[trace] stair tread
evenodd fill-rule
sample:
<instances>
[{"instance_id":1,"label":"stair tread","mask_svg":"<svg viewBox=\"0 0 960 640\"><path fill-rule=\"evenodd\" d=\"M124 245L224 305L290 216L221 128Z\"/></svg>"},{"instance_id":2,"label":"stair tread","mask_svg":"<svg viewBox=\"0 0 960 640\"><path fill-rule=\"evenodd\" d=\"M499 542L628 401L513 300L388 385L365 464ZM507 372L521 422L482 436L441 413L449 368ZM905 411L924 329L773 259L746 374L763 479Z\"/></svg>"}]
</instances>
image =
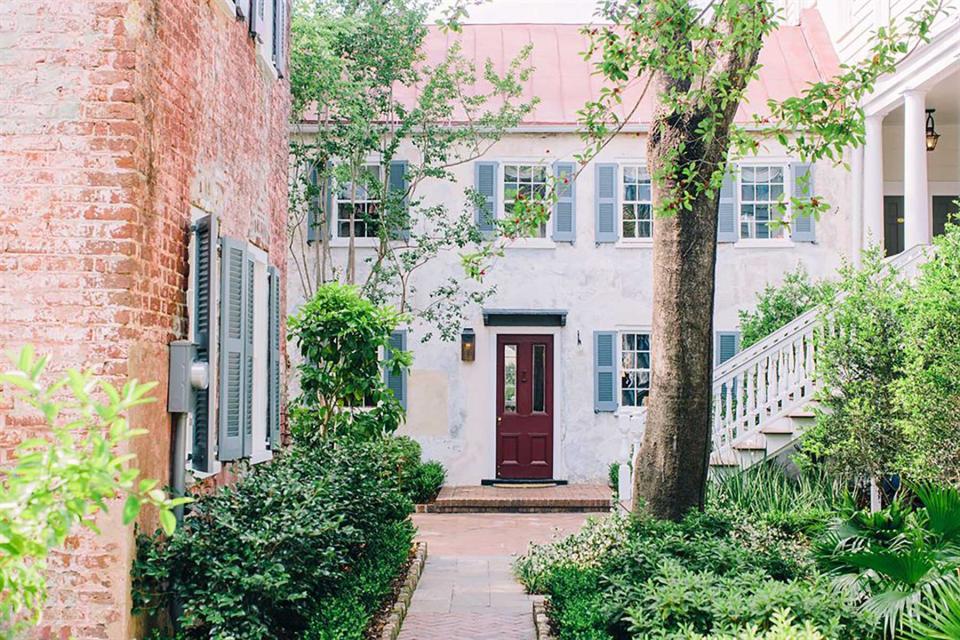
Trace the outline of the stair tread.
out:
<instances>
[{"instance_id":1,"label":"stair tread","mask_svg":"<svg viewBox=\"0 0 960 640\"><path fill-rule=\"evenodd\" d=\"M730 451L718 452L720 451L711 453L710 458L710 466L721 467L726 466L739 467L739 460L734 452Z\"/></svg>"},{"instance_id":2,"label":"stair tread","mask_svg":"<svg viewBox=\"0 0 960 640\"><path fill-rule=\"evenodd\" d=\"M759 431L763 434L778 435L791 435L797 432L794 426L787 421L780 421L780 422L762 427Z\"/></svg>"},{"instance_id":3,"label":"stair tread","mask_svg":"<svg viewBox=\"0 0 960 640\"><path fill-rule=\"evenodd\" d=\"M733 449L744 451L766 450L767 446L765 437L761 434L755 434L732 445Z\"/></svg>"}]
</instances>

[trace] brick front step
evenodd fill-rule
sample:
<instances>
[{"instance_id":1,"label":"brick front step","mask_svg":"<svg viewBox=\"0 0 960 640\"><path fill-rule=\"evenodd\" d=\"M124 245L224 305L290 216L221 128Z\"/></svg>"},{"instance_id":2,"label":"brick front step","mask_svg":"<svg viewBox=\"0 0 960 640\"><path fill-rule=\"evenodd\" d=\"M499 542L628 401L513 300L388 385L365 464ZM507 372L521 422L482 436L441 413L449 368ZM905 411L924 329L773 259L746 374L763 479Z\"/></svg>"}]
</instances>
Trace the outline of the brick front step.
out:
<instances>
[{"instance_id":1,"label":"brick front step","mask_svg":"<svg viewBox=\"0 0 960 640\"><path fill-rule=\"evenodd\" d=\"M418 512L435 513L547 513L570 512L608 512L612 506L611 490L603 485L566 485L562 486L528 488L524 487L458 486L449 486L442 489L435 502L418 506Z\"/></svg>"}]
</instances>

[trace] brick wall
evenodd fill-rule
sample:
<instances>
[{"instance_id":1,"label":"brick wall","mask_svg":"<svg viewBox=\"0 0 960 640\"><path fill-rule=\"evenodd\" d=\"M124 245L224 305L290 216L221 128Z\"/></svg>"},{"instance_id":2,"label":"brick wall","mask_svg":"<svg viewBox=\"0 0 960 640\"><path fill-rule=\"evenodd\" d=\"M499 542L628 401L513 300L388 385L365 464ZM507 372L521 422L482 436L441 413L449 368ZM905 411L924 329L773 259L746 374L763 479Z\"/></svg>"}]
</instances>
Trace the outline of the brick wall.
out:
<instances>
[{"instance_id":1,"label":"brick wall","mask_svg":"<svg viewBox=\"0 0 960 640\"><path fill-rule=\"evenodd\" d=\"M245 238L269 252L271 263L284 270L288 89L257 56L245 25L229 16L223 0L6 0L0 4L0 186L0 344L5 352L29 341L53 356L57 367L84 367L115 379L160 380L156 404L139 410L132 418L151 433L131 445L145 474L168 480L171 418L164 410L168 341L186 336L187 239L192 212L204 211L220 215L222 234ZM127 639L140 634L130 611L128 571L134 552L132 533L109 515L103 521L104 536L75 535L51 563L51 597L40 636ZM0 462L7 460L17 441L41 428L35 417L0 400ZM144 526L152 528L151 514L145 514Z\"/></svg>"}]
</instances>

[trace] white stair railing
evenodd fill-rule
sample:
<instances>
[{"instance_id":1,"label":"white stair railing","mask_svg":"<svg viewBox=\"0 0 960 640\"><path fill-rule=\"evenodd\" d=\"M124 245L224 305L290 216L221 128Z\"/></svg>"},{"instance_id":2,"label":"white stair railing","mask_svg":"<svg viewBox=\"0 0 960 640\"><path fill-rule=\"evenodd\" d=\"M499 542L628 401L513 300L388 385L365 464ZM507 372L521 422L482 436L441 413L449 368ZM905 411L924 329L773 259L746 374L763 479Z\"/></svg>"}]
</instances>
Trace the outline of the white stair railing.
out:
<instances>
[{"instance_id":1,"label":"white stair railing","mask_svg":"<svg viewBox=\"0 0 960 640\"><path fill-rule=\"evenodd\" d=\"M733 450L738 445L761 440L764 429L810 402L816 389L815 370L815 334L819 327L820 308L814 308L714 369L712 428L714 461L728 461L737 459ZM887 268L895 269L905 278L913 278L928 253L928 247L916 246L887 260Z\"/></svg>"}]
</instances>

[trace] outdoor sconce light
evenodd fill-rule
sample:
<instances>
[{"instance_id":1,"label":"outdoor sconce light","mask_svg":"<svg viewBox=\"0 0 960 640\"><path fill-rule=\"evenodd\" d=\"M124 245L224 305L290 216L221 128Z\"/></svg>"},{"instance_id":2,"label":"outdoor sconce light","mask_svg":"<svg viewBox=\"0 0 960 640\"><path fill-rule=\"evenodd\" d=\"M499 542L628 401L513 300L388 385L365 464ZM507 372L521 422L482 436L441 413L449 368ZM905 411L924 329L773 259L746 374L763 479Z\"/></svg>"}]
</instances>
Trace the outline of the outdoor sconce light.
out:
<instances>
[{"instance_id":1,"label":"outdoor sconce light","mask_svg":"<svg viewBox=\"0 0 960 640\"><path fill-rule=\"evenodd\" d=\"M935 109L926 109L927 116L926 123L926 148L929 153L936 149L940 135L936 131L934 117Z\"/></svg>"},{"instance_id":2,"label":"outdoor sconce light","mask_svg":"<svg viewBox=\"0 0 960 640\"><path fill-rule=\"evenodd\" d=\"M461 360L465 362L471 362L475 361L476 351L476 334L472 328L464 328L461 335Z\"/></svg>"}]
</instances>

